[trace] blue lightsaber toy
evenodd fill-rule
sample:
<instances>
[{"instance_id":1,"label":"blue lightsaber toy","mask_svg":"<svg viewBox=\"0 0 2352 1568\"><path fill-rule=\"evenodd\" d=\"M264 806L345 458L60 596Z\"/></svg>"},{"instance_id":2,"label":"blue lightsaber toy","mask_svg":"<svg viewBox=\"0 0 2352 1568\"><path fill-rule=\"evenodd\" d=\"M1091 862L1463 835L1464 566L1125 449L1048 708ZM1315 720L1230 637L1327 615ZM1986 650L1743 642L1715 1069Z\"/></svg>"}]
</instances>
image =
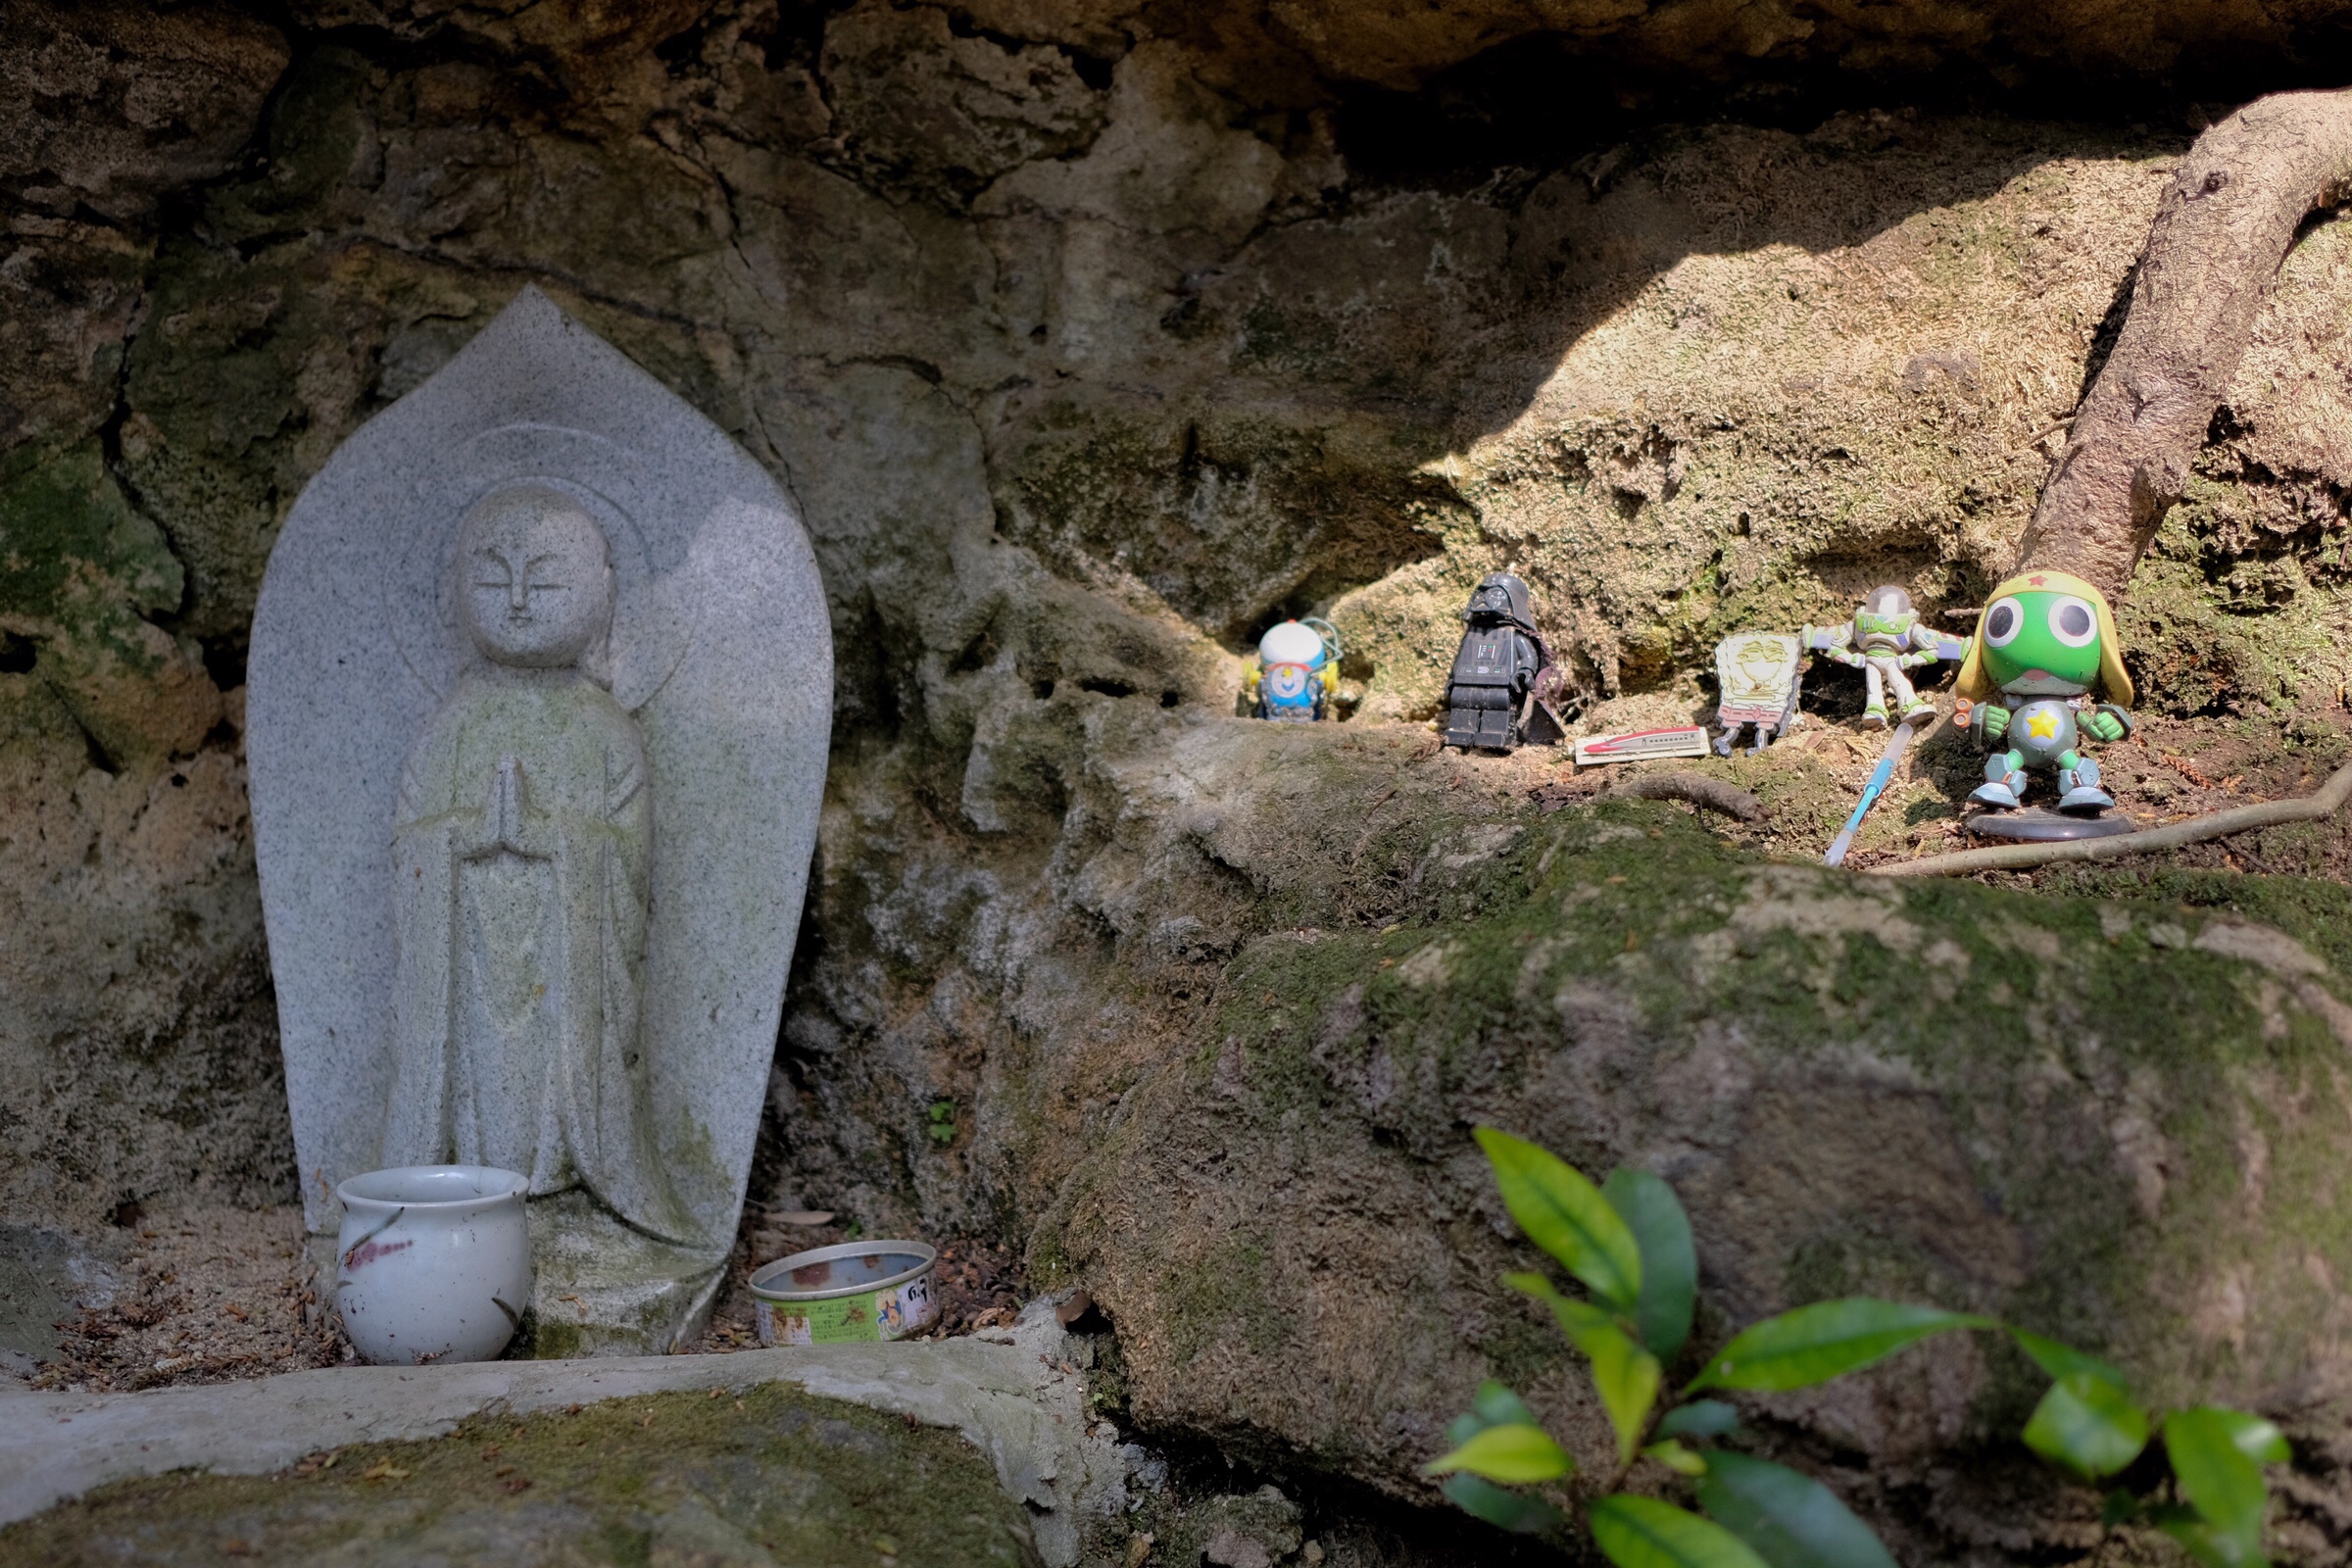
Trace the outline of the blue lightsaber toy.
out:
<instances>
[{"instance_id":1,"label":"blue lightsaber toy","mask_svg":"<svg viewBox=\"0 0 2352 1568\"><path fill-rule=\"evenodd\" d=\"M1866 783L1860 801L1843 828L1830 846L1825 856L1824 864L1833 867L1840 865L1867 812L1886 789L1902 755L1913 737L1913 724L1906 720L1896 727L1885 752Z\"/></svg>"}]
</instances>

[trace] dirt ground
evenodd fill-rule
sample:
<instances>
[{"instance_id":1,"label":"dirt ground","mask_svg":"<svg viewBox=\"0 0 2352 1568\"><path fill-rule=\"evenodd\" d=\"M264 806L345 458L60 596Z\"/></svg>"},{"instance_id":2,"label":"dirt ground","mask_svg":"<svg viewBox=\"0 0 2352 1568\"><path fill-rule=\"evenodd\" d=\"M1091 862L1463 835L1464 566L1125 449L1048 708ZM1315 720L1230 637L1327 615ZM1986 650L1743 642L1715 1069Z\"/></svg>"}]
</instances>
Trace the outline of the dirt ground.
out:
<instances>
[{"instance_id":1,"label":"dirt ground","mask_svg":"<svg viewBox=\"0 0 2352 1568\"><path fill-rule=\"evenodd\" d=\"M254 1211L217 1204L126 1212L114 1240L116 1285L58 1325L60 1351L31 1378L34 1389L117 1393L176 1384L210 1383L335 1364L348 1356L339 1333L321 1321L305 1276L300 1207L290 1205Z\"/></svg>"}]
</instances>

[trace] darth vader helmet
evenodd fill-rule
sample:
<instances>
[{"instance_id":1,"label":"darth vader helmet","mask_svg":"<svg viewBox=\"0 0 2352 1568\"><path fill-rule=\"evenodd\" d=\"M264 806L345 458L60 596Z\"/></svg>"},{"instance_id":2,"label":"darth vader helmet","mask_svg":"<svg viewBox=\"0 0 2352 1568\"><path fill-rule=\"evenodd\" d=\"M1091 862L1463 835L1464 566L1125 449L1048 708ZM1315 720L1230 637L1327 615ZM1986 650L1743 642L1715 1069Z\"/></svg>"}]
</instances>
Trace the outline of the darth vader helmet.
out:
<instances>
[{"instance_id":1,"label":"darth vader helmet","mask_svg":"<svg viewBox=\"0 0 2352 1568\"><path fill-rule=\"evenodd\" d=\"M1462 614L1464 620L1472 623L1507 620L1532 633L1534 629L1531 593L1525 582L1513 573L1498 572L1486 575L1473 593Z\"/></svg>"}]
</instances>

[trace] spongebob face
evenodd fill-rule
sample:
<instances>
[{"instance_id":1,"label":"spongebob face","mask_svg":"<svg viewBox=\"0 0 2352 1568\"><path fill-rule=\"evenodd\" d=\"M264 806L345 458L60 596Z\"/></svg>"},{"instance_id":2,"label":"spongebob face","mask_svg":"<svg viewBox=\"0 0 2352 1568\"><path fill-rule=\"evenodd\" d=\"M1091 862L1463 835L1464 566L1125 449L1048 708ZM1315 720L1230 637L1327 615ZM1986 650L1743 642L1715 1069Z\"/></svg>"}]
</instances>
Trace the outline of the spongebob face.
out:
<instances>
[{"instance_id":1,"label":"spongebob face","mask_svg":"<svg viewBox=\"0 0 2352 1568\"><path fill-rule=\"evenodd\" d=\"M1985 671L2002 691L2015 695L2073 696L2082 694L2099 675L2101 643L2098 615L2089 602L2074 595L2051 591L2026 591L2003 596L1987 608L1981 631Z\"/></svg>"}]
</instances>

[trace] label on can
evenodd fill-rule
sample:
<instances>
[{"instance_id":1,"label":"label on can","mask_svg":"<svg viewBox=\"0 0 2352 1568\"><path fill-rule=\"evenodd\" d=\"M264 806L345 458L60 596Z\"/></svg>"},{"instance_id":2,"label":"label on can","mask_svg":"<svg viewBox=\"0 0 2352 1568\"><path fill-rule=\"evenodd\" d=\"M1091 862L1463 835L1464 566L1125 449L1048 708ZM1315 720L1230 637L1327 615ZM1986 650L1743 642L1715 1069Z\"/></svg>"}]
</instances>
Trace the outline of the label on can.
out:
<instances>
[{"instance_id":1,"label":"label on can","mask_svg":"<svg viewBox=\"0 0 2352 1568\"><path fill-rule=\"evenodd\" d=\"M804 1346L824 1344L870 1343L899 1338L928 1326L934 1316L927 1275L881 1291L802 1302L755 1301L755 1316L760 1342L764 1346Z\"/></svg>"}]
</instances>

